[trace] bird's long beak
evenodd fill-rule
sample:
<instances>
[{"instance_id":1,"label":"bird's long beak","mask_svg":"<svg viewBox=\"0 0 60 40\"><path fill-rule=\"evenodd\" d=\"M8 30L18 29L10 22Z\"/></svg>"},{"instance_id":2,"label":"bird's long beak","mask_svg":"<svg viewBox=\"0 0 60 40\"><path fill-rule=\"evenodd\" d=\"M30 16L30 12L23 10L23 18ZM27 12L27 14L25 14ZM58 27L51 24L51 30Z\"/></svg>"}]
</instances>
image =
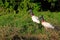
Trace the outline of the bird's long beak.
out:
<instances>
[{"instance_id":1,"label":"bird's long beak","mask_svg":"<svg viewBox=\"0 0 60 40\"><path fill-rule=\"evenodd\" d=\"M30 9L28 13L32 16L34 15L32 9Z\"/></svg>"},{"instance_id":2,"label":"bird's long beak","mask_svg":"<svg viewBox=\"0 0 60 40\"><path fill-rule=\"evenodd\" d=\"M31 8L28 12L28 13L32 13L32 9Z\"/></svg>"},{"instance_id":3,"label":"bird's long beak","mask_svg":"<svg viewBox=\"0 0 60 40\"><path fill-rule=\"evenodd\" d=\"M41 22L42 19L40 15L39 19Z\"/></svg>"}]
</instances>

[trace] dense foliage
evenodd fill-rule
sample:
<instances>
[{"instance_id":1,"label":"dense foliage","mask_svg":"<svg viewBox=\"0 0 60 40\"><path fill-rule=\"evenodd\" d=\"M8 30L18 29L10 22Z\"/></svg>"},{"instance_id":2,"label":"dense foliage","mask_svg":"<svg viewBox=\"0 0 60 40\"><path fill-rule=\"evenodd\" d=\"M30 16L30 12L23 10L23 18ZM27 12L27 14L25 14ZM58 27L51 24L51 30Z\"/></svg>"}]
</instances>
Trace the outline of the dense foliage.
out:
<instances>
[{"instance_id":1,"label":"dense foliage","mask_svg":"<svg viewBox=\"0 0 60 40\"><path fill-rule=\"evenodd\" d=\"M41 39L41 40L52 40L52 39L55 40L56 39L56 40L59 40L60 39L60 31L56 31L56 30L48 30L48 33L41 24L37 24L35 23L31 20L31 17L30 14L28 13L28 10L31 8L33 9L33 12L35 15L38 16L38 17L42 15L44 15L44 18L46 19L47 22L51 23L51 24L60 28L60 12L57 12L57 9L59 11L60 10L60 6L59 6L59 0L0 0L0 38L1 40L5 40L6 39L6 40L11 40L15 34L16 35L16 34L20 36L22 35L23 36L26 35L25 37L28 38L27 40L29 39L30 40L30 38L29 37L30 37L30 35L33 35L34 37L38 37L39 39ZM50 11L55 11L55 12L50 12ZM47 6L47 5L49 5ZM55 9L55 8L57 8ZM42 26L42 27L41 27ZM36 36L35 35L36 35ZM28 37L29 36L29 37ZM31 36L32 37L32 36ZM21 38L21 37L20 38Z\"/></svg>"},{"instance_id":2,"label":"dense foliage","mask_svg":"<svg viewBox=\"0 0 60 40\"><path fill-rule=\"evenodd\" d=\"M59 6L60 2L59 4L60 1L58 0L0 0L0 7L9 8L9 10L15 10L17 14L19 10L28 10L30 8L34 9L38 11L40 10L41 12L41 10L46 11L50 10L51 11L60 11L60 4Z\"/></svg>"}]
</instances>

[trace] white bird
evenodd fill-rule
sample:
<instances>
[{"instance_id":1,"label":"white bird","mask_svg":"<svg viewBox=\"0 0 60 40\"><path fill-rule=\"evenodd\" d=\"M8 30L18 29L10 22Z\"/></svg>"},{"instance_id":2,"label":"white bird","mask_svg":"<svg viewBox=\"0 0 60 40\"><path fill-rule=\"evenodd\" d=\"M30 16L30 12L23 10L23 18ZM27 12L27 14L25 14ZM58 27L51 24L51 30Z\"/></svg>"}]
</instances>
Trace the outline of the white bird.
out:
<instances>
[{"instance_id":1,"label":"white bird","mask_svg":"<svg viewBox=\"0 0 60 40\"><path fill-rule=\"evenodd\" d=\"M49 23L44 20L43 15L40 17L41 19L40 18L41 22L42 26L44 26L47 30L49 28L54 29L54 26L53 26Z\"/></svg>"},{"instance_id":2,"label":"white bird","mask_svg":"<svg viewBox=\"0 0 60 40\"><path fill-rule=\"evenodd\" d=\"M33 21L34 22L39 24L40 22L39 18L33 14L32 9L30 9L29 12Z\"/></svg>"}]
</instances>

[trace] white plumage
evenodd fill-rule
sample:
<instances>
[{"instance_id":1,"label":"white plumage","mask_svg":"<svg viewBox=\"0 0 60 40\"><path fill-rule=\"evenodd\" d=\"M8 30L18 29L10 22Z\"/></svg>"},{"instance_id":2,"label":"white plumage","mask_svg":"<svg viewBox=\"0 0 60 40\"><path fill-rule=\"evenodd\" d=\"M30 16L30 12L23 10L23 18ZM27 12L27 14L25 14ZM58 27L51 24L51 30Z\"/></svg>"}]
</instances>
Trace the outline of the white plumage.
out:
<instances>
[{"instance_id":1,"label":"white plumage","mask_svg":"<svg viewBox=\"0 0 60 40\"><path fill-rule=\"evenodd\" d=\"M46 29L49 28L54 29L54 25L53 27L50 23L46 22L42 14L40 18L41 19L41 23Z\"/></svg>"},{"instance_id":2,"label":"white plumage","mask_svg":"<svg viewBox=\"0 0 60 40\"><path fill-rule=\"evenodd\" d=\"M50 23L46 22L42 22L41 24L46 28L50 28L54 29L54 25L53 27Z\"/></svg>"},{"instance_id":3,"label":"white plumage","mask_svg":"<svg viewBox=\"0 0 60 40\"><path fill-rule=\"evenodd\" d=\"M33 21L33 22L40 23L39 18L37 16L33 16L31 17Z\"/></svg>"},{"instance_id":4,"label":"white plumage","mask_svg":"<svg viewBox=\"0 0 60 40\"><path fill-rule=\"evenodd\" d=\"M39 18L36 16L34 14L31 8L29 11L29 12L31 16L33 22L40 23Z\"/></svg>"}]
</instances>

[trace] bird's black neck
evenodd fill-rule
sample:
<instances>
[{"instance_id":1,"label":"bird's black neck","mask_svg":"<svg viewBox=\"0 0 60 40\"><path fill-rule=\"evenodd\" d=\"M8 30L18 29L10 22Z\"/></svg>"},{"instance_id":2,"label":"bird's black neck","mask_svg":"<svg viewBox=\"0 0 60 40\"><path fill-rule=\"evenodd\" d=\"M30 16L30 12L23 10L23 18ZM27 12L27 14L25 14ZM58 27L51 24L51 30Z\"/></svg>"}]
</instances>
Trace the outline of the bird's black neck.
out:
<instances>
[{"instance_id":1,"label":"bird's black neck","mask_svg":"<svg viewBox=\"0 0 60 40\"><path fill-rule=\"evenodd\" d=\"M33 12L29 13L32 15L30 16L34 16Z\"/></svg>"}]
</instances>

